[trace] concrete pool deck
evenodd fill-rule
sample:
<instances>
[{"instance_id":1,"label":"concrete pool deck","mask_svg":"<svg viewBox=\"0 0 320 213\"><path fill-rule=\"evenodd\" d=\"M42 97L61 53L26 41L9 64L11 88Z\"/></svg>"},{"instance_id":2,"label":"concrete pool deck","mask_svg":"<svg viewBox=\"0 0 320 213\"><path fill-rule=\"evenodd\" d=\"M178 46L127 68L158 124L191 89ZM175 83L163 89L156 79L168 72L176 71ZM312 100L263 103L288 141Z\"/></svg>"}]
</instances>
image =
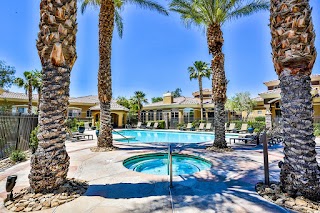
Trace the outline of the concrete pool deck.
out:
<instances>
[{"instance_id":1,"label":"concrete pool deck","mask_svg":"<svg viewBox=\"0 0 320 213\"><path fill-rule=\"evenodd\" d=\"M57 207L39 212L71 212L75 213L88 212L172 212L172 205L175 212L285 212L290 212L285 209L267 201L256 193L254 187L256 183L264 180L262 146L252 147L240 143L232 144L236 151L229 153L213 153L204 150L206 144L191 144L187 145L179 144L174 145L174 151L199 156L211 161L213 165L212 169L191 175L174 177L174 187L169 191L168 176L158 176L139 173L126 169L122 164L123 160L134 155L155 152L167 152L167 144L149 144L117 142L113 143L120 149L116 151L96 153L91 152L89 148L96 145L96 139L93 140L73 142L67 141L66 146L70 157L69 178L75 178L88 181L90 186L85 195L70 202ZM3 205L3 200L6 196L5 185L7 176L15 174L19 176L13 192L29 186L28 179L30 168L29 161L14 166L0 173L0 212L8 212ZM279 169L277 165L283 157L281 145L275 145L269 148L270 180L279 180ZM320 143L317 142L317 152L320 153ZM318 162L320 157L318 153Z\"/></svg>"}]
</instances>

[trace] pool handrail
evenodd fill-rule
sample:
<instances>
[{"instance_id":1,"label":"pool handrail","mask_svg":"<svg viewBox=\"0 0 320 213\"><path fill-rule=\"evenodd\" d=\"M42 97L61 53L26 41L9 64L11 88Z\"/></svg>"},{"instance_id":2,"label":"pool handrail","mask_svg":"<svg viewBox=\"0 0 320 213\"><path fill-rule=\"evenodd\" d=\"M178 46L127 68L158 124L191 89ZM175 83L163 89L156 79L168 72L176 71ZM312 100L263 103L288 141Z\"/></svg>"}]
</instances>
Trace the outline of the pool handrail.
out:
<instances>
[{"instance_id":1,"label":"pool handrail","mask_svg":"<svg viewBox=\"0 0 320 213\"><path fill-rule=\"evenodd\" d=\"M118 134L127 140L129 144L129 138L126 137L117 131L113 129L112 132L114 132Z\"/></svg>"}]
</instances>

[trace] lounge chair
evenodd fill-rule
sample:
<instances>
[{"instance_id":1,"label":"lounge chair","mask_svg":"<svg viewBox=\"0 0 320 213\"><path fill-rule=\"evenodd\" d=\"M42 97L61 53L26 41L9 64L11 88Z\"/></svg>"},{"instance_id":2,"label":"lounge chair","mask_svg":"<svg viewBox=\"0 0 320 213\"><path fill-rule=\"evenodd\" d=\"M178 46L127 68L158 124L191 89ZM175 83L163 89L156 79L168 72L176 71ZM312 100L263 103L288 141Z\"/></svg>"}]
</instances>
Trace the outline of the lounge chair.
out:
<instances>
[{"instance_id":1,"label":"lounge chair","mask_svg":"<svg viewBox=\"0 0 320 213\"><path fill-rule=\"evenodd\" d=\"M188 123L186 128L183 128L183 130L192 130L193 129L192 124L193 123Z\"/></svg>"},{"instance_id":2,"label":"lounge chair","mask_svg":"<svg viewBox=\"0 0 320 213\"><path fill-rule=\"evenodd\" d=\"M151 129L152 128L151 124L153 123L149 122L148 122L146 126L147 129Z\"/></svg>"},{"instance_id":3,"label":"lounge chair","mask_svg":"<svg viewBox=\"0 0 320 213\"><path fill-rule=\"evenodd\" d=\"M196 130L201 131L205 130L204 127L205 127L205 123L200 123L198 129Z\"/></svg>"},{"instance_id":4,"label":"lounge chair","mask_svg":"<svg viewBox=\"0 0 320 213\"><path fill-rule=\"evenodd\" d=\"M138 122L136 128L141 128L142 122Z\"/></svg>"},{"instance_id":5,"label":"lounge chair","mask_svg":"<svg viewBox=\"0 0 320 213\"><path fill-rule=\"evenodd\" d=\"M225 131L232 132L235 128L235 123L230 123L229 128Z\"/></svg>"},{"instance_id":6,"label":"lounge chair","mask_svg":"<svg viewBox=\"0 0 320 213\"><path fill-rule=\"evenodd\" d=\"M157 129L158 127L158 122L155 122L153 128L153 129Z\"/></svg>"},{"instance_id":7,"label":"lounge chair","mask_svg":"<svg viewBox=\"0 0 320 213\"><path fill-rule=\"evenodd\" d=\"M248 124L246 123L242 123L241 128L242 129L236 131L239 133L244 132L247 132L248 126Z\"/></svg>"},{"instance_id":8,"label":"lounge chair","mask_svg":"<svg viewBox=\"0 0 320 213\"><path fill-rule=\"evenodd\" d=\"M211 129L212 123L207 123L206 126L205 130L208 131L212 130Z\"/></svg>"},{"instance_id":9,"label":"lounge chair","mask_svg":"<svg viewBox=\"0 0 320 213\"><path fill-rule=\"evenodd\" d=\"M71 140L78 140L78 141L82 139L93 140L93 135L89 134L87 134L76 132L72 132L70 129L66 128L67 133L67 137Z\"/></svg>"}]
</instances>

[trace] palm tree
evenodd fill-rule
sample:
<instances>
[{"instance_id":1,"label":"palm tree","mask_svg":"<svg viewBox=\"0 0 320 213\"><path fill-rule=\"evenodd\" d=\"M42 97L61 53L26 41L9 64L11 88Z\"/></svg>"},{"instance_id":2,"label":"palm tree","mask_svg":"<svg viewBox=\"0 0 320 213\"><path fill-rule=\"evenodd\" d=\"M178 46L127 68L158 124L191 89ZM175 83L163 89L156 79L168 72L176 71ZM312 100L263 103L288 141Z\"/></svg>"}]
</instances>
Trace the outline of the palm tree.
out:
<instances>
[{"instance_id":1,"label":"palm tree","mask_svg":"<svg viewBox=\"0 0 320 213\"><path fill-rule=\"evenodd\" d=\"M37 90L38 96L38 98L37 109L39 113L39 109L41 97L42 81L42 75L40 71L36 70L33 72L34 76L33 83L32 85L34 90Z\"/></svg>"},{"instance_id":2,"label":"palm tree","mask_svg":"<svg viewBox=\"0 0 320 213\"><path fill-rule=\"evenodd\" d=\"M311 9L308 0L271 0L271 8L270 23L272 38L272 46L274 67L279 77L281 90L281 109L283 121L284 151L284 162L281 167L280 180L282 190L293 196L302 195L311 199L316 200L320 200L320 168L316 160L315 142L313 131L313 112L311 90L311 82L310 77L316 57L316 51L314 43L315 37L311 15Z\"/></svg>"},{"instance_id":3,"label":"palm tree","mask_svg":"<svg viewBox=\"0 0 320 213\"><path fill-rule=\"evenodd\" d=\"M112 97L111 67L111 48L114 25L114 22L117 27L120 37L122 37L123 28L123 24L120 12L124 5L128 3L132 3L137 5L141 7L156 11L162 14L168 15L167 11L161 6L151 0L84 0L81 8L83 13L88 5L100 6L99 25L99 55L100 59L99 61L98 84L98 95L100 103L101 123L100 129L100 133L98 139L98 147L113 147L112 142L112 132L111 117L110 104Z\"/></svg>"},{"instance_id":4,"label":"palm tree","mask_svg":"<svg viewBox=\"0 0 320 213\"><path fill-rule=\"evenodd\" d=\"M28 114L31 114L32 112L32 99L34 86L37 82L36 75L34 71L26 71L22 74L24 75L24 79L22 78L16 78L14 82L18 87L23 88L25 89L26 93L28 96Z\"/></svg>"},{"instance_id":5,"label":"palm tree","mask_svg":"<svg viewBox=\"0 0 320 213\"><path fill-rule=\"evenodd\" d=\"M132 109L133 107L136 111L137 109L138 115L138 121L141 121L141 109L143 108L143 104L148 102L145 96L147 95L141 91L136 91L135 93L134 91L134 96L130 99L132 106L133 104Z\"/></svg>"},{"instance_id":6,"label":"palm tree","mask_svg":"<svg viewBox=\"0 0 320 213\"><path fill-rule=\"evenodd\" d=\"M193 65L193 67L189 67L188 69L190 76L190 80L195 79L197 79L199 84L200 101L201 113L201 120L203 120L203 99L202 82L202 78L205 77L209 79L210 79L211 71L211 69L209 68L207 63L202 61L195 61Z\"/></svg>"},{"instance_id":7,"label":"palm tree","mask_svg":"<svg viewBox=\"0 0 320 213\"><path fill-rule=\"evenodd\" d=\"M261 10L266 10L270 7L266 0L251 0L250 2L243 0L173 0L170 4L170 9L180 14L182 19L188 27L192 24L206 28L207 42L209 51L214 57L212 61L212 68L213 72L212 83L213 100L215 105L214 111L215 117L214 123L215 129L215 135L214 146L221 148L227 147L225 139L225 131L224 127L225 119L225 112L224 105L226 101L226 86L227 82L224 67L224 55L222 51L223 43L224 43L223 34L221 28L224 23L231 20L252 14Z\"/></svg>"},{"instance_id":8,"label":"palm tree","mask_svg":"<svg viewBox=\"0 0 320 213\"><path fill-rule=\"evenodd\" d=\"M41 0L40 5L40 20L37 44L38 53L42 64L42 78L43 82L42 89L42 97L40 101L39 124L39 131L38 135L39 142L38 147L35 153L31 158L31 170L29 176L30 186L34 192L50 192L65 183L69 166L69 157L66 151L65 143L66 135L65 121L67 117L67 112L69 100L69 96L70 74L77 57L75 43L76 39L77 25L76 21L77 13L77 1L73 0L55 1Z\"/></svg>"}]
</instances>

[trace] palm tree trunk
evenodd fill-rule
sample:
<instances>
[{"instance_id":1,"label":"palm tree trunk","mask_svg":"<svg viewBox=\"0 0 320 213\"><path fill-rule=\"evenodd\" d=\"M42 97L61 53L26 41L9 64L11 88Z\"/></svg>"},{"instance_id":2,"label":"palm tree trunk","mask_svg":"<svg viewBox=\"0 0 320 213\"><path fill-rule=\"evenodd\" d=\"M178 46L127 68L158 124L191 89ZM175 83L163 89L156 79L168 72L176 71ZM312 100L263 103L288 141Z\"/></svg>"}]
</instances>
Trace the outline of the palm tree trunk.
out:
<instances>
[{"instance_id":1,"label":"palm tree trunk","mask_svg":"<svg viewBox=\"0 0 320 213\"><path fill-rule=\"evenodd\" d=\"M32 87L32 81L30 80L28 80L28 114L31 114L32 112L32 92L33 94Z\"/></svg>"},{"instance_id":2,"label":"palm tree trunk","mask_svg":"<svg viewBox=\"0 0 320 213\"><path fill-rule=\"evenodd\" d=\"M113 0L101 0L100 4L101 3L99 19L99 55L100 59L99 61L98 84L98 92L100 104L101 121L100 132L98 139L98 147L112 147L112 140L113 142L112 134L111 115L111 111L110 107L112 96L111 66L111 52L112 38L114 26L114 14L115 10Z\"/></svg>"},{"instance_id":3,"label":"palm tree trunk","mask_svg":"<svg viewBox=\"0 0 320 213\"><path fill-rule=\"evenodd\" d=\"M141 110L138 110L138 122L141 122Z\"/></svg>"},{"instance_id":4,"label":"palm tree trunk","mask_svg":"<svg viewBox=\"0 0 320 213\"><path fill-rule=\"evenodd\" d=\"M202 122L203 118L203 98L202 83L202 79L199 75L198 79L199 87L200 101L201 115L200 117Z\"/></svg>"},{"instance_id":5,"label":"palm tree trunk","mask_svg":"<svg viewBox=\"0 0 320 213\"><path fill-rule=\"evenodd\" d=\"M77 5L77 0L65 0L60 3L46 0L42 0L40 4L40 30L38 37L37 46L43 69L43 83L39 117L39 131L38 136L39 142L38 147L35 153L31 158L31 170L29 176L30 186L34 192L51 192L65 183L69 166L69 157L66 151L65 143L66 135L65 121L67 117L67 111L69 103L69 95L70 73L76 59L75 42L75 36L77 29L76 19Z\"/></svg>"},{"instance_id":6,"label":"palm tree trunk","mask_svg":"<svg viewBox=\"0 0 320 213\"><path fill-rule=\"evenodd\" d=\"M209 49L209 53L213 55L214 57L212 61L212 71L213 69L212 86L213 100L215 105L214 112L214 117L215 139L213 145L219 148L226 148L227 146L225 138L225 130L224 126L225 120L225 113L226 91L226 79L224 67L224 55L222 51L223 41L224 43L223 36L220 25L209 25L207 31L207 40Z\"/></svg>"},{"instance_id":7,"label":"palm tree trunk","mask_svg":"<svg viewBox=\"0 0 320 213\"><path fill-rule=\"evenodd\" d=\"M271 13L270 24L272 36L272 44L274 66L279 77L281 90L281 109L283 120L284 152L284 163L281 169L280 178L282 190L293 196L297 196L301 195L314 200L320 200L320 168L316 160L315 142L313 132L313 113L310 76L316 57L316 52L314 44L315 35L311 18L311 11L308 0L281 0L283 1L271 0Z\"/></svg>"}]
</instances>

